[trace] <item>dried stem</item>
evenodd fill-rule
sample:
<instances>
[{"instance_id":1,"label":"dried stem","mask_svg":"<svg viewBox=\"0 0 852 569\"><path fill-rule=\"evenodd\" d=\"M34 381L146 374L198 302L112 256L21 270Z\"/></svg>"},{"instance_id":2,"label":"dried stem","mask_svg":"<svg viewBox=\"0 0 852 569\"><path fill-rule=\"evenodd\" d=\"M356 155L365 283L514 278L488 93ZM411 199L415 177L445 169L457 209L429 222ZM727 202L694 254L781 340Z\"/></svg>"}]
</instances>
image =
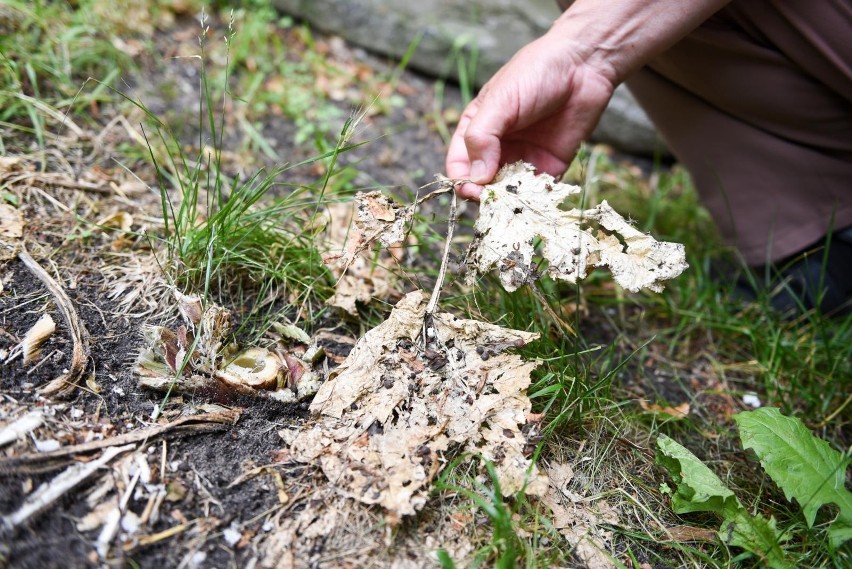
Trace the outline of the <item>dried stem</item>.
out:
<instances>
[{"instance_id":1,"label":"dried stem","mask_svg":"<svg viewBox=\"0 0 852 569\"><path fill-rule=\"evenodd\" d=\"M89 335L73 304L59 283L42 267L33 258L26 250L21 250L18 254L19 259L24 263L28 270L42 282L53 296L69 328L73 343L71 365L68 371L62 374L43 387L38 391L43 395L68 395L75 387L86 367L90 352L89 343Z\"/></svg>"},{"instance_id":2,"label":"dried stem","mask_svg":"<svg viewBox=\"0 0 852 569\"><path fill-rule=\"evenodd\" d=\"M576 332L572 326L566 322L553 310L544 294L539 290L533 281L528 281L527 284L532 292L541 303L547 312L559 325L563 327L566 332L573 336L576 336Z\"/></svg>"},{"instance_id":3,"label":"dried stem","mask_svg":"<svg viewBox=\"0 0 852 569\"><path fill-rule=\"evenodd\" d=\"M238 412L230 410L225 410L195 415L181 417L169 423L133 431L120 435L101 440L64 447L54 451L21 455L0 460L0 474L28 473L33 465L40 471L39 465L48 465L44 470L53 470L57 460L67 459L76 455L88 454L104 448L146 441L177 431L188 433L202 433L220 430L236 422L239 416Z\"/></svg>"},{"instance_id":4,"label":"dried stem","mask_svg":"<svg viewBox=\"0 0 852 569\"><path fill-rule=\"evenodd\" d=\"M457 195L453 191L451 198L447 235L439 272L432 294L426 308L426 316L432 315L436 309L441 290L446 273L450 249L452 241L456 221L457 199Z\"/></svg>"}]
</instances>

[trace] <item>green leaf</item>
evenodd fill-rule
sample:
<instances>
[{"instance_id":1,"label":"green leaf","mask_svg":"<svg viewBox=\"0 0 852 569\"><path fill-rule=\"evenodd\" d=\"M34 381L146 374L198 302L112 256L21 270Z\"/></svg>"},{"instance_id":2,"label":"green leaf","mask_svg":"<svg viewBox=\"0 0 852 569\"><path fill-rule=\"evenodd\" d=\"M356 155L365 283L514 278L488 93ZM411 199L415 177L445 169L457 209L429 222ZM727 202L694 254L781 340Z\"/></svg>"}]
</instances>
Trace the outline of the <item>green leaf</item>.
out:
<instances>
[{"instance_id":1,"label":"green leaf","mask_svg":"<svg viewBox=\"0 0 852 569\"><path fill-rule=\"evenodd\" d=\"M835 547L852 536L852 493L845 488L846 469L852 459L831 447L827 442L815 437L799 419L783 416L777 408L762 408L757 410L737 414L734 418L738 425L743 446L754 450L766 472L783 491L788 500L795 498L801 507L808 526L812 528L818 509L828 503L836 504L840 512L829 532L830 541Z\"/></svg>"},{"instance_id":2,"label":"green leaf","mask_svg":"<svg viewBox=\"0 0 852 569\"><path fill-rule=\"evenodd\" d=\"M773 517L768 520L761 515L751 516L742 508L734 518L724 520L719 532L720 538L730 545L740 547L757 555L771 568L776 569L791 567L791 565L785 558L779 543L786 540L786 536L781 534L776 527L776 521Z\"/></svg>"},{"instance_id":3,"label":"green leaf","mask_svg":"<svg viewBox=\"0 0 852 569\"><path fill-rule=\"evenodd\" d=\"M775 519L766 520L763 516L751 517L731 490L705 465L687 449L664 434L657 439L658 452L657 461L669 471L678 487L672 497L672 509L679 514L693 512L714 512L722 516L724 520L719 531L719 537L730 545L740 547L757 556L773 569L785 569L791 567L778 544L786 538L777 531Z\"/></svg>"},{"instance_id":4,"label":"green leaf","mask_svg":"<svg viewBox=\"0 0 852 569\"><path fill-rule=\"evenodd\" d=\"M672 507L674 512L680 514L692 512L715 512L726 518L733 518L742 507L735 495L714 473L686 448L667 436L661 435L657 440L658 449L657 462L668 470L677 484L677 489L672 496Z\"/></svg>"},{"instance_id":5,"label":"green leaf","mask_svg":"<svg viewBox=\"0 0 852 569\"><path fill-rule=\"evenodd\" d=\"M456 569L456 565L452 559L447 551L443 549L439 549L436 553L437 559L442 569Z\"/></svg>"}]
</instances>

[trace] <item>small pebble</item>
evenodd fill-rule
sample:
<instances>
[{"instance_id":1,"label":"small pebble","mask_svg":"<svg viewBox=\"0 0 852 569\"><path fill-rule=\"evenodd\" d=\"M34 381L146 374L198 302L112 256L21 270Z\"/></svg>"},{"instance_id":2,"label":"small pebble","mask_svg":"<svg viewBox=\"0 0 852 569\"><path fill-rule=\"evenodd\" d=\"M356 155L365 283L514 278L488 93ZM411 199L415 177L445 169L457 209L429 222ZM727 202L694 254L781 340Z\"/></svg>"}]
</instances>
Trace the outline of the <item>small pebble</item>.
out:
<instances>
[{"instance_id":1,"label":"small pebble","mask_svg":"<svg viewBox=\"0 0 852 569\"><path fill-rule=\"evenodd\" d=\"M743 403L748 406L754 408L758 408L762 406L761 402L757 395L752 393L744 395L742 399Z\"/></svg>"}]
</instances>

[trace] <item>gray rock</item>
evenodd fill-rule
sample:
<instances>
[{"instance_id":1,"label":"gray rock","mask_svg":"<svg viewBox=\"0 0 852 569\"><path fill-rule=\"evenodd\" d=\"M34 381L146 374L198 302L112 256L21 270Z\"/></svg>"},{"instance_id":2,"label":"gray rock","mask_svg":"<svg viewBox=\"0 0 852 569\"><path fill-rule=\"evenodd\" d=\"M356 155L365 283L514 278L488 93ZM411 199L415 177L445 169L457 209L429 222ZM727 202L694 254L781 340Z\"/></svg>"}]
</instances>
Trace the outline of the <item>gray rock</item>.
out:
<instances>
[{"instance_id":1,"label":"gray rock","mask_svg":"<svg viewBox=\"0 0 852 569\"><path fill-rule=\"evenodd\" d=\"M553 0L397 0L273 0L273 4L281 11L308 22L317 29L342 36L347 41L373 51L399 58L417 41L417 47L409 63L410 67L437 77L457 77L458 61L469 62L475 70L474 85L480 86L520 48L545 32L560 12ZM593 136L595 140L609 143L627 152L651 155L661 148L660 140L650 121L626 89L620 86Z\"/></svg>"}]
</instances>

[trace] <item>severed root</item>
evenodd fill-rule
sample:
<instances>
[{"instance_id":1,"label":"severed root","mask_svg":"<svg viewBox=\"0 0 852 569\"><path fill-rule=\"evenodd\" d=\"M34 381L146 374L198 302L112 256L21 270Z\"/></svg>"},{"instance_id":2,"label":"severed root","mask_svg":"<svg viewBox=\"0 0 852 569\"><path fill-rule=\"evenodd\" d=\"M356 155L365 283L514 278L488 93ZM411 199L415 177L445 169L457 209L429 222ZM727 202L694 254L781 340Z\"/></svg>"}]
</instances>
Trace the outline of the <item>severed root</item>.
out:
<instances>
[{"instance_id":1,"label":"severed root","mask_svg":"<svg viewBox=\"0 0 852 569\"><path fill-rule=\"evenodd\" d=\"M24 263L28 270L44 284L53 296L69 328L73 342L71 365L67 371L39 389L39 394L47 396L66 396L71 393L85 370L90 352L88 332L79 317L76 309L59 283L48 274L25 250L21 250L18 254L19 259Z\"/></svg>"}]
</instances>

